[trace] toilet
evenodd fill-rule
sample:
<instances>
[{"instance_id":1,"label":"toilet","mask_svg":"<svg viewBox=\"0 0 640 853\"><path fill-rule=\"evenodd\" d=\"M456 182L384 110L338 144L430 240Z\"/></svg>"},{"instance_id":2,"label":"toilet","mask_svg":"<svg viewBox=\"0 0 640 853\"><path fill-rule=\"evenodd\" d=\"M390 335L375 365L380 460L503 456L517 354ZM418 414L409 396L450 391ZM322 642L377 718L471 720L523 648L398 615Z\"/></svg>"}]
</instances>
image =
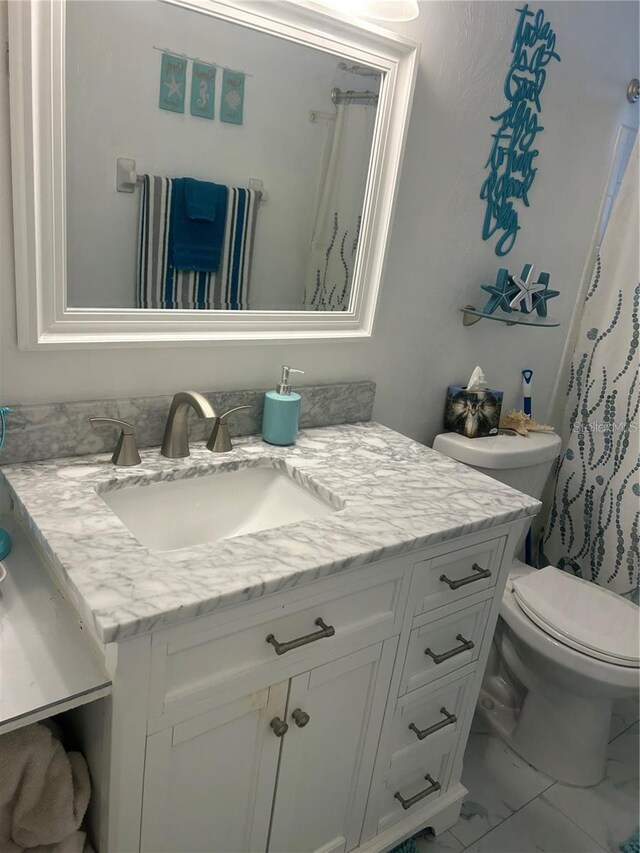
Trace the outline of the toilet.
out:
<instances>
[{"instance_id":1,"label":"toilet","mask_svg":"<svg viewBox=\"0 0 640 853\"><path fill-rule=\"evenodd\" d=\"M635 604L610 591L551 566L538 571L515 559L508 577L493 643L480 694L477 712L487 725L531 765L556 780L579 786L595 785L603 778L613 700L637 695L640 684L639 611ZM436 436L434 449L538 499L562 444L559 436L549 433L531 433L526 437L507 435L470 439L451 432Z\"/></svg>"}]
</instances>

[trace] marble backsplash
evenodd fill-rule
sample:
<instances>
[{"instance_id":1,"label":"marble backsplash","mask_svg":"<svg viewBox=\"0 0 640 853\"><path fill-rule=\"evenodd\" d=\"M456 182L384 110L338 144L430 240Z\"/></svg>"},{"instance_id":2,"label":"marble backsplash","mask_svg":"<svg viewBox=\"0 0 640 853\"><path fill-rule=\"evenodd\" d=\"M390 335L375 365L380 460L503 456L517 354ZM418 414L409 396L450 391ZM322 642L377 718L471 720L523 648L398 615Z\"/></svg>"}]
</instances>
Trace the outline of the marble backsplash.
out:
<instances>
[{"instance_id":1,"label":"marble backsplash","mask_svg":"<svg viewBox=\"0 0 640 853\"><path fill-rule=\"evenodd\" d=\"M114 450L118 435L117 429L105 427L93 430L88 421L89 416L113 417L129 422L134 426L138 448L160 446L172 396L159 396L31 405L9 404L11 411L7 418L7 433L4 448L0 454L0 464L7 464L107 452ZM307 428L371 420L376 385L373 381L361 381L348 383L295 388L301 396L300 428ZM235 406L250 405L252 410L238 413L229 419L231 436L260 433L265 390L248 390L203 392L220 415ZM211 429L211 423L200 420L191 412L189 432L190 441L204 440Z\"/></svg>"}]
</instances>

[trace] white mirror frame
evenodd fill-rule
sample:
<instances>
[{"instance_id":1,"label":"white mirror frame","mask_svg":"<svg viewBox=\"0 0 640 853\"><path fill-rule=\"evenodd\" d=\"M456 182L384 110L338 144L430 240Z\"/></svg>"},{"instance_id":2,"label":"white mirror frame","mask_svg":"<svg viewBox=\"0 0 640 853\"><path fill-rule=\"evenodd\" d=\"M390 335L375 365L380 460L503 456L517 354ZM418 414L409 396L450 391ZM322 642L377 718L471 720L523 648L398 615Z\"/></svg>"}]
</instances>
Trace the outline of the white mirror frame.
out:
<instances>
[{"instance_id":1,"label":"white mirror frame","mask_svg":"<svg viewBox=\"0 0 640 853\"><path fill-rule=\"evenodd\" d=\"M404 38L302 2L246 0L164 0L175 5L209 14L378 68L385 73L371 155L369 179L349 310L344 312L171 310L67 308L66 281L65 71L65 0L26 0L9 4L10 88L14 232L19 348L25 350L188 345L203 343L365 338L371 335L382 277L417 68L419 45Z\"/></svg>"}]
</instances>

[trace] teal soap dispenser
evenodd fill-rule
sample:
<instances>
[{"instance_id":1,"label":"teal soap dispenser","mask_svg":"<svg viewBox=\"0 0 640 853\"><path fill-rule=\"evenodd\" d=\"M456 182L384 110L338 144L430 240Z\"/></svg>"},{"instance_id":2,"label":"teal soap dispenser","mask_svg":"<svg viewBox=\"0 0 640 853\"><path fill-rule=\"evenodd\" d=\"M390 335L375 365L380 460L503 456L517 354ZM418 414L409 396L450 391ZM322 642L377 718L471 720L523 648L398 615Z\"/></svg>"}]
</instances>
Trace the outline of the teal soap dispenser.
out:
<instances>
[{"instance_id":1,"label":"teal soap dispenser","mask_svg":"<svg viewBox=\"0 0 640 853\"><path fill-rule=\"evenodd\" d=\"M274 445L285 446L294 444L297 437L301 396L297 393L291 391L289 379L290 372L302 374L305 372L288 366L283 366L281 381L275 391L268 391L265 395L262 429L262 436L265 441Z\"/></svg>"}]
</instances>

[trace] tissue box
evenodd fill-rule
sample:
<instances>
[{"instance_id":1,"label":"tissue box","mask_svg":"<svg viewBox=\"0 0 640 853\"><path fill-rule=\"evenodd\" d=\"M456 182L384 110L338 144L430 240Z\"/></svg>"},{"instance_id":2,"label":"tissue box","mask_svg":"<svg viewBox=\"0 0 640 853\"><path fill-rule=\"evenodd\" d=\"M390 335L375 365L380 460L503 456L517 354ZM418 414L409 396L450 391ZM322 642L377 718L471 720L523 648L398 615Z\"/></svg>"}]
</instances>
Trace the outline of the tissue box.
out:
<instances>
[{"instance_id":1,"label":"tissue box","mask_svg":"<svg viewBox=\"0 0 640 853\"><path fill-rule=\"evenodd\" d=\"M491 389L480 391L467 391L466 387L456 386L449 386L447 392L444 425L445 429L458 433L470 438L491 436L498 434L502 402L503 392Z\"/></svg>"}]
</instances>

